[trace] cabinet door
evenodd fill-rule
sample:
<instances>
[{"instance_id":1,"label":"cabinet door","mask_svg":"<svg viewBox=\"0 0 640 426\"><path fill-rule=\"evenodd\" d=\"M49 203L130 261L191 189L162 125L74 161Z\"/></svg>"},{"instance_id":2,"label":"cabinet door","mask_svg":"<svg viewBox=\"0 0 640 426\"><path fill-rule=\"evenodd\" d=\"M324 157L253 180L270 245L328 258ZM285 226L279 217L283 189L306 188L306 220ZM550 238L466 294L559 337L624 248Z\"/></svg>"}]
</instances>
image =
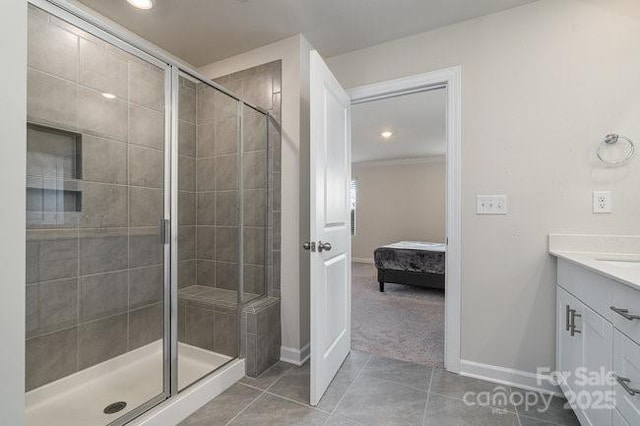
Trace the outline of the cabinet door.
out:
<instances>
[{"instance_id":1,"label":"cabinet door","mask_svg":"<svg viewBox=\"0 0 640 426\"><path fill-rule=\"evenodd\" d=\"M572 295L561 288L557 286L557 369L565 380L561 386L567 397L572 403L583 425L610 426L612 422L612 409L606 405L611 403L606 398L611 396L612 386L605 381L607 374L613 370L613 326L602 317L589 308Z\"/></svg>"},{"instance_id":2,"label":"cabinet door","mask_svg":"<svg viewBox=\"0 0 640 426\"><path fill-rule=\"evenodd\" d=\"M640 346L616 329L614 337L614 373L618 376L618 380L624 380L627 390L619 383L614 384L616 407L620 414L626 419L628 423L636 425L640 423L640 394L634 392L640 389Z\"/></svg>"},{"instance_id":3,"label":"cabinet door","mask_svg":"<svg viewBox=\"0 0 640 426\"><path fill-rule=\"evenodd\" d=\"M571 394L575 394L578 391L576 382L575 371L580 366L581 356L580 334L571 336L570 329L570 324L569 309L575 309L579 302L570 294L560 287L557 287L556 337L556 368L565 383L560 384L568 399L571 399Z\"/></svg>"},{"instance_id":4,"label":"cabinet door","mask_svg":"<svg viewBox=\"0 0 640 426\"><path fill-rule=\"evenodd\" d=\"M612 424L612 402L613 386L607 379L613 368L613 326L601 316L577 300L576 311L579 316L575 320L576 329L574 334L578 336L581 346L580 352L581 356L580 366L586 375L579 385L578 405L583 407L583 413L591 425L598 426L607 426Z\"/></svg>"}]
</instances>

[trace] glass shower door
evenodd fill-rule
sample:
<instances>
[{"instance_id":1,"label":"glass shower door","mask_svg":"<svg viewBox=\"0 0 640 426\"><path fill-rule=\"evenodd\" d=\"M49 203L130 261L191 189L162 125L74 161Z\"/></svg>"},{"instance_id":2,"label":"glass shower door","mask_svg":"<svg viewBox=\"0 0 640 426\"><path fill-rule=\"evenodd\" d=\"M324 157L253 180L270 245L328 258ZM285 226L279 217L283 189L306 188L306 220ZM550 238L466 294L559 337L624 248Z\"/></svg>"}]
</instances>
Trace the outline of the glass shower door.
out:
<instances>
[{"instance_id":1,"label":"glass shower door","mask_svg":"<svg viewBox=\"0 0 640 426\"><path fill-rule=\"evenodd\" d=\"M168 246L164 244L163 220L168 216L168 195L165 171L169 165L167 143L169 67L139 54L117 41L64 14L66 21L30 5L29 10L27 158L26 194L27 240L26 373L27 425L101 425L122 422L166 397L167 344L166 340Z\"/></svg>"},{"instance_id":2,"label":"glass shower door","mask_svg":"<svg viewBox=\"0 0 640 426\"><path fill-rule=\"evenodd\" d=\"M238 180L238 146L240 127L238 112L238 101L203 82L180 72L175 84L178 113L177 212L173 213L177 220L177 273L178 315L176 322L178 339L177 346L177 387L180 391L238 356L238 276L240 243L238 223L240 196Z\"/></svg>"}]
</instances>

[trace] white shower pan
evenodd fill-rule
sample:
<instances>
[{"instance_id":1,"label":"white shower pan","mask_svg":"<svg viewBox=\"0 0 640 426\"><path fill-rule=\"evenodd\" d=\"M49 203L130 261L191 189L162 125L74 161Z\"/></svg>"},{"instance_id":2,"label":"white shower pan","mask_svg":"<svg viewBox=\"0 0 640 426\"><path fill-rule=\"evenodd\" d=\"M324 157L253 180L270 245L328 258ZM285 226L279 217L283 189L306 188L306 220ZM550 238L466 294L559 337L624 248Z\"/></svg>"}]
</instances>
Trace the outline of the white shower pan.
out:
<instances>
[{"instance_id":1,"label":"white shower pan","mask_svg":"<svg viewBox=\"0 0 640 426\"><path fill-rule=\"evenodd\" d=\"M162 393L163 377L163 359L162 340L150 344L26 393L26 425L31 426L69 426L106 425L153 398ZM179 389L183 389L233 359L231 357L201 349L187 344L178 343L178 375ZM126 408L114 414L106 414L102 411L108 405L122 400L127 403Z\"/></svg>"}]
</instances>

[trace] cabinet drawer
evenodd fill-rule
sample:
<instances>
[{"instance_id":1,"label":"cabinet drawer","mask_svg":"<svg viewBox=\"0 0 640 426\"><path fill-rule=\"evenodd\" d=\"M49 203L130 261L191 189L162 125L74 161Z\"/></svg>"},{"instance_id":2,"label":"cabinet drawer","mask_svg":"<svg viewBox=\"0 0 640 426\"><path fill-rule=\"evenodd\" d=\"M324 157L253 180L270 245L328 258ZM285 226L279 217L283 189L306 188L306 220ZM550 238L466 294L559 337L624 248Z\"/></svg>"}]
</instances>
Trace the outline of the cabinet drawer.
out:
<instances>
[{"instance_id":1,"label":"cabinet drawer","mask_svg":"<svg viewBox=\"0 0 640 426\"><path fill-rule=\"evenodd\" d=\"M610 320L613 313L610 308L613 302L613 291L620 284L614 281L593 272L573 263L558 258L557 271L557 283L562 287L585 304L608 320Z\"/></svg>"},{"instance_id":2,"label":"cabinet drawer","mask_svg":"<svg viewBox=\"0 0 640 426\"><path fill-rule=\"evenodd\" d=\"M558 285L564 289L609 321L618 329L631 338L635 342L640 343L640 319L629 319L611 309L611 307L628 310L628 314L640 316L640 290L632 288L626 285L595 273L573 263L559 259L557 273Z\"/></svg>"},{"instance_id":3,"label":"cabinet drawer","mask_svg":"<svg viewBox=\"0 0 640 426\"><path fill-rule=\"evenodd\" d=\"M614 331L614 348L613 352L614 358L613 369L614 373L621 378L627 379L626 384L629 388L640 390L640 346L621 333L617 330ZM616 408L629 425L640 425L640 393L632 395L618 382L614 386Z\"/></svg>"},{"instance_id":4,"label":"cabinet drawer","mask_svg":"<svg viewBox=\"0 0 640 426\"><path fill-rule=\"evenodd\" d=\"M640 291L628 287L620 283L613 291L613 300L611 306L620 309L624 309L629 312L625 315L640 316ZM637 343L640 343L640 319L629 319L622 315L615 312L609 307L610 314L609 318L617 329Z\"/></svg>"}]
</instances>

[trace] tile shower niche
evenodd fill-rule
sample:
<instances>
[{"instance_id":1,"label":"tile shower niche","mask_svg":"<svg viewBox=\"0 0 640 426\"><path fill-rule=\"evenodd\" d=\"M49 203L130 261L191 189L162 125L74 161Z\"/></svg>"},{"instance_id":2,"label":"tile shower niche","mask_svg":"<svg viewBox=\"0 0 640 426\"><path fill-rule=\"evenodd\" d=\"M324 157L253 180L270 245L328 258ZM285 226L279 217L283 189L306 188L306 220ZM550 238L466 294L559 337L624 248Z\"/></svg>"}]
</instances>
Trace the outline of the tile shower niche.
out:
<instances>
[{"instance_id":1,"label":"tile shower niche","mask_svg":"<svg viewBox=\"0 0 640 426\"><path fill-rule=\"evenodd\" d=\"M31 227L63 226L77 223L78 215L82 209L82 193L79 189L76 181L82 179L82 134L50 127L29 123L27 127L27 222Z\"/></svg>"}]
</instances>

